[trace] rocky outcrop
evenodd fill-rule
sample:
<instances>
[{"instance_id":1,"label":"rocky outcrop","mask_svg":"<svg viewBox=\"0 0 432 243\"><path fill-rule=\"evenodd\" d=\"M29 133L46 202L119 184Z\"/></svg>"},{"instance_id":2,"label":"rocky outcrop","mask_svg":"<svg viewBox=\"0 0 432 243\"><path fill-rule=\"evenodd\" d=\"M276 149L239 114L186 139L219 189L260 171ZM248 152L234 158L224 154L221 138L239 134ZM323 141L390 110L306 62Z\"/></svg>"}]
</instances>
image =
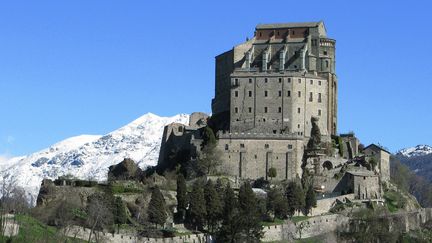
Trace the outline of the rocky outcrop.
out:
<instances>
[{"instance_id":1,"label":"rocky outcrop","mask_svg":"<svg viewBox=\"0 0 432 243\"><path fill-rule=\"evenodd\" d=\"M124 159L121 163L109 167L108 178L109 181L122 180L140 180L143 176L144 173L132 159Z\"/></svg>"}]
</instances>

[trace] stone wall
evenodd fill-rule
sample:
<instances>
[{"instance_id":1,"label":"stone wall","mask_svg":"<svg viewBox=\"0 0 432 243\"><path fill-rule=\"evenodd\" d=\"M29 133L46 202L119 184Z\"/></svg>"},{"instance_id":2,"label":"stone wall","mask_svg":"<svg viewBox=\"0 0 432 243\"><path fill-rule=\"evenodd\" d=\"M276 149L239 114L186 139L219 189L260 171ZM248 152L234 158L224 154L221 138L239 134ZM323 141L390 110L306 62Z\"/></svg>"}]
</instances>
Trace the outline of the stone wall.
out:
<instances>
[{"instance_id":1,"label":"stone wall","mask_svg":"<svg viewBox=\"0 0 432 243\"><path fill-rule=\"evenodd\" d=\"M129 235L116 234L101 232L96 231L96 234L99 234L102 242L109 243L134 243L138 242L147 243L182 243L186 242L191 243L202 243L206 242L206 238L204 234L194 234L182 236L173 237L165 238L156 238L140 237ZM72 226L66 231L68 236L74 238L78 238L84 240L88 240L89 235L90 233L90 229L80 227L76 226ZM93 240L95 236L93 234L92 238Z\"/></svg>"},{"instance_id":2,"label":"stone wall","mask_svg":"<svg viewBox=\"0 0 432 243\"><path fill-rule=\"evenodd\" d=\"M280 180L286 179L290 180L302 175L301 171L301 167L303 152L303 139L295 136L269 134L266 136L263 134L219 134L218 148L222 153L223 164L220 170L234 177L256 179L262 177L269 179L267 174L268 170L272 167L276 168L278 177L274 178Z\"/></svg>"}]
</instances>

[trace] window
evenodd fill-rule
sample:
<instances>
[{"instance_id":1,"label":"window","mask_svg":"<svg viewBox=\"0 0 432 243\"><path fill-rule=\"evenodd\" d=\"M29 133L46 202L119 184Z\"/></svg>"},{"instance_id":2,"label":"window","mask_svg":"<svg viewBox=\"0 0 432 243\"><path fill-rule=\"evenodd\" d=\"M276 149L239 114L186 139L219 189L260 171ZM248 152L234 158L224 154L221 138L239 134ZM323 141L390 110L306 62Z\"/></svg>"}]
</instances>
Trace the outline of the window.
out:
<instances>
[{"instance_id":1,"label":"window","mask_svg":"<svg viewBox=\"0 0 432 243\"><path fill-rule=\"evenodd\" d=\"M298 79L298 83L300 84L301 83L301 79Z\"/></svg>"},{"instance_id":2,"label":"window","mask_svg":"<svg viewBox=\"0 0 432 243\"><path fill-rule=\"evenodd\" d=\"M300 129L300 124L298 124L298 129Z\"/></svg>"},{"instance_id":3,"label":"window","mask_svg":"<svg viewBox=\"0 0 432 243\"><path fill-rule=\"evenodd\" d=\"M301 97L301 91L298 91L298 97Z\"/></svg>"},{"instance_id":4,"label":"window","mask_svg":"<svg viewBox=\"0 0 432 243\"><path fill-rule=\"evenodd\" d=\"M298 110L298 113L301 113L301 108L298 108L297 112Z\"/></svg>"},{"instance_id":5,"label":"window","mask_svg":"<svg viewBox=\"0 0 432 243\"><path fill-rule=\"evenodd\" d=\"M254 158L257 159L257 155L255 154Z\"/></svg>"},{"instance_id":6,"label":"window","mask_svg":"<svg viewBox=\"0 0 432 243\"><path fill-rule=\"evenodd\" d=\"M312 102L313 100L313 94L314 93L310 92L309 97L309 101Z\"/></svg>"},{"instance_id":7,"label":"window","mask_svg":"<svg viewBox=\"0 0 432 243\"><path fill-rule=\"evenodd\" d=\"M259 32L259 36L262 37L262 32Z\"/></svg>"},{"instance_id":8,"label":"window","mask_svg":"<svg viewBox=\"0 0 432 243\"><path fill-rule=\"evenodd\" d=\"M326 55L327 55L327 51L323 51L323 54Z\"/></svg>"},{"instance_id":9,"label":"window","mask_svg":"<svg viewBox=\"0 0 432 243\"><path fill-rule=\"evenodd\" d=\"M238 97L238 91L235 91L235 97Z\"/></svg>"},{"instance_id":10,"label":"window","mask_svg":"<svg viewBox=\"0 0 432 243\"><path fill-rule=\"evenodd\" d=\"M279 107L278 109L278 113L281 113L282 111L282 107Z\"/></svg>"},{"instance_id":11,"label":"window","mask_svg":"<svg viewBox=\"0 0 432 243\"><path fill-rule=\"evenodd\" d=\"M267 113L268 111L268 107L264 107L264 113Z\"/></svg>"},{"instance_id":12,"label":"window","mask_svg":"<svg viewBox=\"0 0 432 243\"><path fill-rule=\"evenodd\" d=\"M265 144L264 148L265 147L267 150L269 148L269 144Z\"/></svg>"},{"instance_id":13,"label":"window","mask_svg":"<svg viewBox=\"0 0 432 243\"><path fill-rule=\"evenodd\" d=\"M225 150L229 150L229 145L227 144L225 144Z\"/></svg>"},{"instance_id":14,"label":"window","mask_svg":"<svg viewBox=\"0 0 432 243\"><path fill-rule=\"evenodd\" d=\"M293 35L295 35L295 31L293 29L292 34Z\"/></svg>"},{"instance_id":15,"label":"window","mask_svg":"<svg viewBox=\"0 0 432 243\"><path fill-rule=\"evenodd\" d=\"M292 82L291 81L291 78L288 78L288 83Z\"/></svg>"},{"instance_id":16,"label":"window","mask_svg":"<svg viewBox=\"0 0 432 243\"><path fill-rule=\"evenodd\" d=\"M279 83L283 82L282 81L282 78L279 78Z\"/></svg>"},{"instance_id":17,"label":"window","mask_svg":"<svg viewBox=\"0 0 432 243\"><path fill-rule=\"evenodd\" d=\"M321 93L318 93L318 102L321 103L322 102L322 98Z\"/></svg>"},{"instance_id":18,"label":"window","mask_svg":"<svg viewBox=\"0 0 432 243\"><path fill-rule=\"evenodd\" d=\"M244 148L246 146L244 144L240 144L240 148Z\"/></svg>"},{"instance_id":19,"label":"window","mask_svg":"<svg viewBox=\"0 0 432 243\"><path fill-rule=\"evenodd\" d=\"M248 109L250 114L251 112L252 114L252 107L250 107Z\"/></svg>"},{"instance_id":20,"label":"window","mask_svg":"<svg viewBox=\"0 0 432 243\"><path fill-rule=\"evenodd\" d=\"M264 81L265 81L266 84L268 81L268 79L266 77Z\"/></svg>"},{"instance_id":21,"label":"window","mask_svg":"<svg viewBox=\"0 0 432 243\"><path fill-rule=\"evenodd\" d=\"M329 66L329 61L327 59L325 62L325 67L328 68Z\"/></svg>"},{"instance_id":22,"label":"window","mask_svg":"<svg viewBox=\"0 0 432 243\"><path fill-rule=\"evenodd\" d=\"M321 116L321 110L319 108L318 112L318 116Z\"/></svg>"},{"instance_id":23,"label":"window","mask_svg":"<svg viewBox=\"0 0 432 243\"><path fill-rule=\"evenodd\" d=\"M250 97L252 97L252 91L248 91L249 98Z\"/></svg>"},{"instance_id":24,"label":"window","mask_svg":"<svg viewBox=\"0 0 432 243\"><path fill-rule=\"evenodd\" d=\"M313 80L310 80L310 84L313 85Z\"/></svg>"},{"instance_id":25,"label":"window","mask_svg":"<svg viewBox=\"0 0 432 243\"><path fill-rule=\"evenodd\" d=\"M288 149L292 149L293 146L290 144L289 146L288 144Z\"/></svg>"},{"instance_id":26,"label":"window","mask_svg":"<svg viewBox=\"0 0 432 243\"><path fill-rule=\"evenodd\" d=\"M238 107L235 107L234 111L235 109L235 113L238 113Z\"/></svg>"},{"instance_id":27,"label":"window","mask_svg":"<svg viewBox=\"0 0 432 243\"><path fill-rule=\"evenodd\" d=\"M268 95L268 91L264 91L264 96L267 97Z\"/></svg>"},{"instance_id":28,"label":"window","mask_svg":"<svg viewBox=\"0 0 432 243\"><path fill-rule=\"evenodd\" d=\"M279 97L283 96L282 95L282 91L279 91L278 94Z\"/></svg>"},{"instance_id":29,"label":"window","mask_svg":"<svg viewBox=\"0 0 432 243\"><path fill-rule=\"evenodd\" d=\"M322 82L323 81L318 81L318 85L321 86Z\"/></svg>"},{"instance_id":30,"label":"window","mask_svg":"<svg viewBox=\"0 0 432 243\"><path fill-rule=\"evenodd\" d=\"M178 132L183 132L183 127L178 127Z\"/></svg>"},{"instance_id":31,"label":"window","mask_svg":"<svg viewBox=\"0 0 432 243\"><path fill-rule=\"evenodd\" d=\"M291 93L289 89L287 92L287 97L290 97L291 95Z\"/></svg>"},{"instance_id":32,"label":"window","mask_svg":"<svg viewBox=\"0 0 432 243\"><path fill-rule=\"evenodd\" d=\"M249 83L252 83L252 79L250 77L249 79Z\"/></svg>"}]
</instances>

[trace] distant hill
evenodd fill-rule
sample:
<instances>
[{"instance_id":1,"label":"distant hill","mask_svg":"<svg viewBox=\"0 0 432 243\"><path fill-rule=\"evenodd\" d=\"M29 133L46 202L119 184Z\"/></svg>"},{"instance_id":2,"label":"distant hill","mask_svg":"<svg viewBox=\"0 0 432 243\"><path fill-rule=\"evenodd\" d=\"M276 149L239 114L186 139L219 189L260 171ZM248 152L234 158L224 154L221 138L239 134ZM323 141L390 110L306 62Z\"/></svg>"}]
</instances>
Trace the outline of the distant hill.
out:
<instances>
[{"instance_id":1,"label":"distant hill","mask_svg":"<svg viewBox=\"0 0 432 243\"><path fill-rule=\"evenodd\" d=\"M403 164L407 166L418 175L423 177L432 183L432 147L428 145L418 145L410 148L403 149L396 153L396 158Z\"/></svg>"}]
</instances>

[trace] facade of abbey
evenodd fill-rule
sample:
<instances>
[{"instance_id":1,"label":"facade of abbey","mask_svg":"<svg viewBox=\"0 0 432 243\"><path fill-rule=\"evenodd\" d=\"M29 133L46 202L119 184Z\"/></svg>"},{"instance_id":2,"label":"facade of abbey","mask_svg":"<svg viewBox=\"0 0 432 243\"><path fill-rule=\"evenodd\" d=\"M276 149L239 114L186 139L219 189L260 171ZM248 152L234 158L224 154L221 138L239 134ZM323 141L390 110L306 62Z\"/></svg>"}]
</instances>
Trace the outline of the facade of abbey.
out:
<instances>
[{"instance_id":1,"label":"facade of abbey","mask_svg":"<svg viewBox=\"0 0 432 243\"><path fill-rule=\"evenodd\" d=\"M216 133L218 150L223 161L219 169L221 173L240 179L269 179L269 169L273 168L277 170L275 180L290 180L302 177L305 169L315 175L318 183L327 183L329 190L350 190L341 188L337 181L328 184L328 178L333 178L344 166L344 172L350 166L351 184L361 175L369 180L363 179L361 188L373 187L377 179L389 180L388 151L373 147L376 151L366 154L370 157L377 156L378 167L365 171L364 164L357 159L359 152L359 141L353 134L337 135L337 77L335 73L335 40L328 38L323 21L306 23L264 24L256 26L254 37L217 56L215 76L215 95L212 101L212 115L210 119L205 113L192 113L189 124L171 124L165 127L159 161L160 165L168 164L170 159L181 153L176 159L195 159L199 156L203 139L203 129L209 125ZM311 131L319 132L319 143L310 147ZM365 194L376 197L380 194L378 189ZM356 184L356 193L361 196L360 187Z\"/></svg>"}]
</instances>

